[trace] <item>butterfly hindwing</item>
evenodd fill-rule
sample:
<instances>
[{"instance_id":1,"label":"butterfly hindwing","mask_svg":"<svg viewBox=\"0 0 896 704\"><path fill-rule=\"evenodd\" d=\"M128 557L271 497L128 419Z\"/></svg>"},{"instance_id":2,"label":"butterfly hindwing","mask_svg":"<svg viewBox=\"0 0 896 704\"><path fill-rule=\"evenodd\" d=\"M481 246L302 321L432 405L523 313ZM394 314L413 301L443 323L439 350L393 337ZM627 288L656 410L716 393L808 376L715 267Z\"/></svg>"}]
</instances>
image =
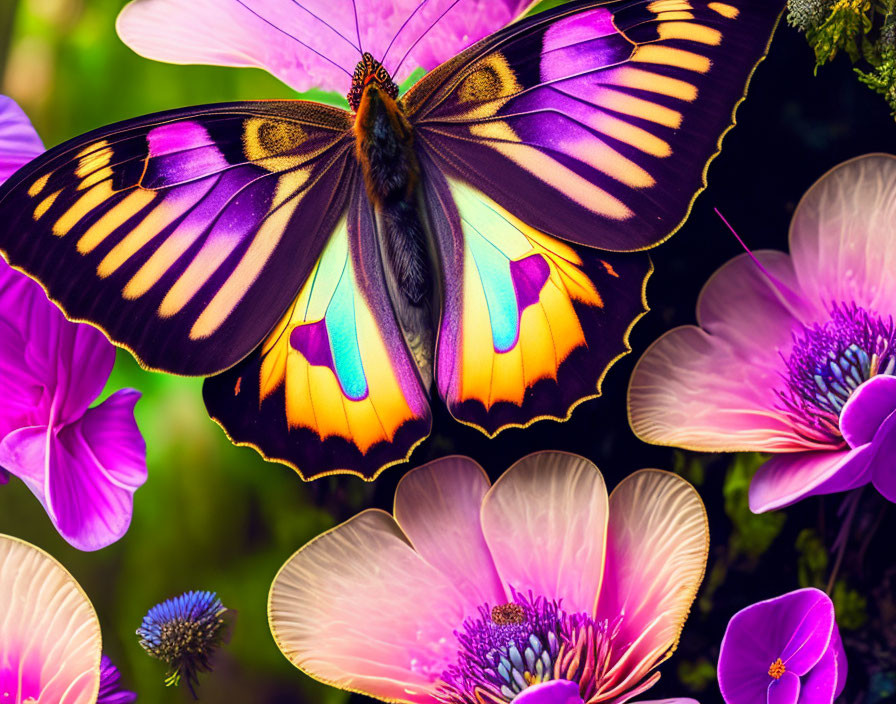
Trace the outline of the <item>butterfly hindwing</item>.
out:
<instances>
[{"instance_id":1,"label":"butterfly hindwing","mask_svg":"<svg viewBox=\"0 0 896 704\"><path fill-rule=\"evenodd\" d=\"M524 426L540 418L565 419L577 403L599 394L603 377L611 364L630 350L627 337L634 323L647 311L644 290L652 269L649 257L644 253L614 254L571 245L530 227L465 181L441 176L429 161L425 174L425 195L444 271L444 300L437 347L436 374L439 392L454 417L491 435L507 427Z\"/></svg>"},{"instance_id":2,"label":"butterfly hindwing","mask_svg":"<svg viewBox=\"0 0 896 704\"><path fill-rule=\"evenodd\" d=\"M467 181L529 225L569 241L608 250L629 251L651 247L672 234L685 219L695 196L704 186L706 165L717 153L756 64L763 58L783 5L779 0L628 0L600 2L572 2L531 17L488 38L422 78L403 99L421 149L430 153L440 167Z\"/></svg>"},{"instance_id":3,"label":"butterfly hindwing","mask_svg":"<svg viewBox=\"0 0 896 704\"><path fill-rule=\"evenodd\" d=\"M406 460L415 446L430 433L431 419L428 396L398 325L387 290L375 229L375 216L358 177L354 182L348 210L342 215L300 293L258 350L240 364L205 382L204 395L209 413L237 444L253 445L267 457L292 465L306 479L347 471L371 480L389 465Z\"/></svg>"},{"instance_id":4,"label":"butterfly hindwing","mask_svg":"<svg viewBox=\"0 0 896 704\"><path fill-rule=\"evenodd\" d=\"M352 145L350 116L343 111L299 100L216 105L161 113L102 128L50 150L14 175L0 191L0 250L8 261L38 280L71 319L91 321L150 367L182 374L205 375L224 370L248 354L276 324L314 264L345 203L345 184Z\"/></svg>"}]
</instances>

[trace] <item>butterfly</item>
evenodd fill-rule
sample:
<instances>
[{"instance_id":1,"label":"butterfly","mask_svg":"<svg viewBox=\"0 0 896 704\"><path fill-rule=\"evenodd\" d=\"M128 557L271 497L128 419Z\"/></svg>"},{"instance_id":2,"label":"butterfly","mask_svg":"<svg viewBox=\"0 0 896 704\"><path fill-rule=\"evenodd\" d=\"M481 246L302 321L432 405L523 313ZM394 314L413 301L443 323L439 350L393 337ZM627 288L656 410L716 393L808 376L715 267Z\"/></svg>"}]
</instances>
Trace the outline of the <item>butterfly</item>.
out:
<instances>
[{"instance_id":1,"label":"butterfly","mask_svg":"<svg viewBox=\"0 0 896 704\"><path fill-rule=\"evenodd\" d=\"M629 351L628 332L646 311L645 286L653 267L645 251L670 237L686 218L756 65L764 57L783 5L773 0L578 0L523 19L480 41L426 74L402 96L383 62L363 53L353 75L348 110L300 100L244 102L172 110L104 127L55 147L16 173L0 191L0 250L9 263L38 280L70 319L91 322L150 369L207 377L202 390L207 409L235 444L252 446L266 458L293 466L305 480L343 471L373 480L385 467L405 461L432 430L431 398L438 395L455 419L491 435L545 418L564 420L581 401L597 396L608 367Z\"/></svg>"}]
</instances>

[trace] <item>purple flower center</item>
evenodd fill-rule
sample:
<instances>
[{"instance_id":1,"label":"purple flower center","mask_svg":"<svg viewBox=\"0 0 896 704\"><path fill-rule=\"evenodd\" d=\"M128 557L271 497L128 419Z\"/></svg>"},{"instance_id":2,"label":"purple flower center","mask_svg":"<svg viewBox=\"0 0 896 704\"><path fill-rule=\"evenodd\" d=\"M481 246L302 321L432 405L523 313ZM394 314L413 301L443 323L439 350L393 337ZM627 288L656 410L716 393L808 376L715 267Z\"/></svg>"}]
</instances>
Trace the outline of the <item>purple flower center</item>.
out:
<instances>
[{"instance_id":1,"label":"purple flower center","mask_svg":"<svg viewBox=\"0 0 896 704\"><path fill-rule=\"evenodd\" d=\"M479 617L468 619L455 634L459 645L457 662L442 673L438 699L446 704L507 704L529 686L556 679L568 680L579 685L582 696L586 701L598 691L604 671L610 666L613 641L618 632L619 620L598 622L585 613L565 613L560 603L531 595L527 597L515 593L513 603L479 607Z\"/></svg>"},{"instance_id":2,"label":"purple flower center","mask_svg":"<svg viewBox=\"0 0 896 704\"><path fill-rule=\"evenodd\" d=\"M896 328L892 317L883 318L852 303L832 306L830 319L825 322L803 327L802 332L794 335L794 343L790 356L786 358L785 387L777 392L781 402L781 408L790 415L810 440L842 444L839 420L841 410L854 391L864 382L878 374L892 375L896 369Z\"/></svg>"}]
</instances>

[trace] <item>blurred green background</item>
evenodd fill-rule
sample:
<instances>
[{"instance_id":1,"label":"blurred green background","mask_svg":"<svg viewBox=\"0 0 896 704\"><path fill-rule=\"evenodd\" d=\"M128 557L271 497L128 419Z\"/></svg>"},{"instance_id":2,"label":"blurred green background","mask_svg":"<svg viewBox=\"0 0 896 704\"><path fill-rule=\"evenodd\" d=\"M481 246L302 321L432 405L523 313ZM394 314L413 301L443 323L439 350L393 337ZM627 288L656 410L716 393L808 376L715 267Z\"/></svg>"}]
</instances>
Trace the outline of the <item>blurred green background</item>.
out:
<instances>
[{"instance_id":1,"label":"blurred green background","mask_svg":"<svg viewBox=\"0 0 896 704\"><path fill-rule=\"evenodd\" d=\"M632 364L656 337L674 325L693 322L696 297L703 283L720 264L741 251L711 209L718 205L753 247L785 249L788 220L800 195L822 173L842 160L873 150L894 150L896 130L885 102L857 83L848 63L836 62L813 77L814 57L801 35L782 25L767 62L760 67L723 152L709 170L710 188L697 202L687 225L653 254L657 269L647 289L653 311L633 330L633 352L608 375L603 398L583 405L566 424L542 422L525 431L511 430L490 441L472 429L458 426L436 401L433 436L412 457L414 465L457 451L478 459L494 479L516 459L537 449L558 448L585 454L602 468L610 488L637 467L654 466L679 471L701 489L710 517L713 544L707 578L673 659L651 697L695 696L704 704L721 701L715 686L714 664L728 617L747 604L803 586L824 586L829 572L828 551L837 533L840 497L814 498L777 515L754 517L746 507L746 489L761 457L704 456L647 446L634 439L626 422L625 391ZM200 692L205 702L345 704L349 695L316 684L293 668L275 647L266 623L268 585L281 564L308 539L370 505L388 508L402 468L391 469L372 485L353 478L331 478L306 486L287 467L263 462L253 450L233 447L204 411L200 381L142 372L127 353L121 352L106 393L128 385L144 392L136 414L148 446L149 481L136 495L133 525L124 540L95 554L78 553L58 536L37 501L17 479L0 488L0 529L42 546L69 568L92 598L103 624L106 651L121 669L125 685L139 692L141 704L189 702L188 692L163 688L163 666L142 653L134 633L145 611L156 602L189 589L214 589L238 615L231 643L223 651L215 674L204 678ZM290 89L260 70L165 65L140 58L117 40L113 23L125 0L0 0L0 75L3 92L14 97L29 114L48 147L106 123L178 106L243 99L295 97ZM866 492L868 521L857 528L864 541L861 550L849 551L835 595L851 660L849 702L885 702L891 683L896 687L896 657L883 658L880 652L896 653L896 606L891 597L896 579L889 536L896 530L896 513L873 492ZM342 96L315 94L307 96L344 104Z\"/></svg>"}]
</instances>

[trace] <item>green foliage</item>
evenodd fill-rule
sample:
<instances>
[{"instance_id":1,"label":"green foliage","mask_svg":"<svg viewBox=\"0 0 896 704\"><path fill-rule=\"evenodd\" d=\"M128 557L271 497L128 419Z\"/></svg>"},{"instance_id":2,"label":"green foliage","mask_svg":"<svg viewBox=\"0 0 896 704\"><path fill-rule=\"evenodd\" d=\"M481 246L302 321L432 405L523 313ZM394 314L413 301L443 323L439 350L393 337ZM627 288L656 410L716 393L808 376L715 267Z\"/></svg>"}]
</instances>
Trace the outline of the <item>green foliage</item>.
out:
<instances>
[{"instance_id":1,"label":"green foliage","mask_svg":"<svg viewBox=\"0 0 896 704\"><path fill-rule=\"evenodd\" d=\"M828 552L822 539L812 528L806 528L799 533L795 544L798 555L797 567L798 571L798 582L801 587L809 587L824 588L829 559Z\"/></svg>"},{"instance_id":2,"label":"green foliage","mask_svg":"<svg viewBox=\"0 0 896 704\"><path fill-rule=\"evenodd\" d=\"M788 22L804 32L816 58L816 70L836 57L841 51L847 54L855 67L860 82L884 97L896 117L896 0L788 0Z\"/></svg>"},{"instance_id":3,"label":"green foliage","mask_svg":"<svg viewBox=\"0 0 896 704\"><path fill-rule=\"evenodd\" d=\"M672 470L681 476L696 487L702 486L705 481L705 467L707 463L707 459L705 455L701 455L679 450L675 450Z\"/></svg>"},{"instance_id":4,"label":"green foliage","mask_svg":"<svg viewBox=\"0 0 896 704\"><path fill-rule=\"evenodd\" d=\"M730 560L742 555L752 560L758 559L770 546L781 531L786 520L786 515L781 512L773 512L762 514L755 514L750 511L748 499L749 484L759 467L766 459L764 455L757 453L741 453L736 455L727 472L723 488L725 504L725 511L733 525L730 547Z\"/></svg>"},{"instance_id":5,"label":"green foliage","mask_svg":"<svg viewBox=\"0 0 896 704\"><path fill-rule=\"evenodd\" d=\"M868 622L868 600L857 590L849 588L845 580L841 579L836 582L830 596L834 604L838 623L841 629L849 631L861 628Z\"/></svg>"},{"instance_id":6,"label":"green foliage","mask_svg":"<svg viewBox=\"0 0 896 704\"><path fill-rule=\"evenodd\" d=\"M716 669L714 664L706 658L701 658L694 662L686 661L679 662L677 673L680 682L693 692L704 692L715 683L716 677Z\"/></svg>"}]
</instances>

